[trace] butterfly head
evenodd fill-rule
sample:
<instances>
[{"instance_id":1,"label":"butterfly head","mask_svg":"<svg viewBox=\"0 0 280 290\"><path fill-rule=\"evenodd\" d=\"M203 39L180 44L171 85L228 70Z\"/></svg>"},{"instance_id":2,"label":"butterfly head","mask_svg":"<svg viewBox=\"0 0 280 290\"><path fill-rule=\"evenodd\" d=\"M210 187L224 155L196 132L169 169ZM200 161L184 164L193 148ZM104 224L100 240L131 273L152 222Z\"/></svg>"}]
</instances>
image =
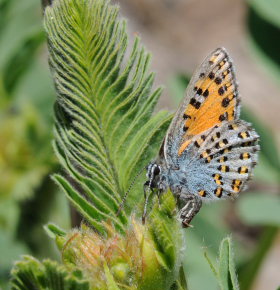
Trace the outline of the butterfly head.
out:
<instances>
[{"instance_id":1,"label":"butterfly head","mask_svg":"<svg viewBox=\"0 0 280 290\"><path fill-rule=\"evenodd\" d=\"M159 182L159 178L161 171L161 166L155 163L150 163L147 168L147 173L146 175L148 179L145 184L148 188L157 188L158 182Z\"/></svg>"},{"instance_id":2,"label":"butterfly head","mask_svg":"<svg viewBox=\"0 0 280 290\"><path fill-rule=\"evenodd\" d=\"M147 206L150 193L153 193L153 189L156 188L158 189L159 188L159 184L161 173L161 166L154 162L152 162L146 167L147 171L146 176L148 179L144 184L144 194L145 200L142 218L142 223L145 224L145 222L147 211Z\"/></svg>"}]
</instances>

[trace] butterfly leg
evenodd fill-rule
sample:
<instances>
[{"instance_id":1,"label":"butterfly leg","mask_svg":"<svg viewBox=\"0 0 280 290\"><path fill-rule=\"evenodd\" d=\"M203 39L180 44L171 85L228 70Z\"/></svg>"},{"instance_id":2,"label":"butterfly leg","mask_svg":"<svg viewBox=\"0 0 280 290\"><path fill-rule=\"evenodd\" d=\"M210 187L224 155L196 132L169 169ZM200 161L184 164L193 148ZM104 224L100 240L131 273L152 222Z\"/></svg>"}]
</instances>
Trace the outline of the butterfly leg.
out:
<instances>
[{"instance_id":1,"label":"butterfly leg","mask_svg":"<svg viewBox=\"0 0 280 290\"><path fill-rule=\"evenodd\" d=\"M200 198L194 195L191 195L187 194L189 195L180 196L180 201L181 205L183 203L184 205L180 211L179 214L180 218L182 222L182 226L185 227L190 227L190 223L194 217L199 211L202 205L202 202Z\"/></svg>"},{"instance_id":2,"label":"butterfly leg","mask_svg":"<svg viewBox=\"0 0 280 290\"><path fill-rule=\"evenodd\" d=\"M147 183L145 183L144 186L144 207L142 217L142 224L144 225L146 220L147 212L148 200L150 196L150 194L154 192L152 188L149 187Z\"/></svg>"},{"instance_id":3,"label":"butterfly leg","mask_svg":"<svg viewBox=\"0 0 280 290\"><path fill-rule=\"evenodd\" d=\"M161 208L161 204L160 197L161 193L158 189L156 192L156 193L158 200L158 206L160 210Z\"/></svg>"}]
</instances>

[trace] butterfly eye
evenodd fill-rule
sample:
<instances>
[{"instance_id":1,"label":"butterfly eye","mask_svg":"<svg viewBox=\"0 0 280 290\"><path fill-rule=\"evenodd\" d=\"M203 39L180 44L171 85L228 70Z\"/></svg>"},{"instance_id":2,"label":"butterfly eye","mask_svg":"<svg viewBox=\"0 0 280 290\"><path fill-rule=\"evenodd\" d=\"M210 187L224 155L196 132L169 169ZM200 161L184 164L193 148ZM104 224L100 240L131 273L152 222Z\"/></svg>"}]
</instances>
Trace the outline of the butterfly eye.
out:
<instances>
[{"instance_id":1,"label":"butterfly eye","mask_svg":"<svg viewBox=\"0 0 280 290\"><path fill-rule=\"evenodd\" d=\"M160 167L156 165L157 166L155 166L153 171L154 175L158 175L160 172Z\"/></svg>"}]
</instances>

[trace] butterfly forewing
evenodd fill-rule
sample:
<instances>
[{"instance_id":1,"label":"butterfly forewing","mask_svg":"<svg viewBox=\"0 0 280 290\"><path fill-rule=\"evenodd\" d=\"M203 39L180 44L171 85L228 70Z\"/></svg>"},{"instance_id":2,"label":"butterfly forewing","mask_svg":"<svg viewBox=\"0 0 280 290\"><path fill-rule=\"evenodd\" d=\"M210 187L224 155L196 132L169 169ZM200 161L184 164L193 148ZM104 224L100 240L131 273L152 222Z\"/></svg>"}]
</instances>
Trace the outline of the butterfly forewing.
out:
<instances>
[{"instance_id":1,"label":"butterfly forewing","mask_svg":"<svg viewBox=\"0 0 280 290\"><path fill-rule=\"evenodd\" d=\"M186 92L186 97L182 102L171 124L166 138L165 147L165 157L168 162L173 163L175 158L174 154L177 150L177 155L181 155L183 151L187 148L192 141L193 137L202 133L215 126L219 126L224 121L230 121L239 118L239 97L234 72L230 58L224 48L218 48L205 59L192 78ZM173 150L171 154L168 153L169 150Z\"/></svg>"}]
</instances>

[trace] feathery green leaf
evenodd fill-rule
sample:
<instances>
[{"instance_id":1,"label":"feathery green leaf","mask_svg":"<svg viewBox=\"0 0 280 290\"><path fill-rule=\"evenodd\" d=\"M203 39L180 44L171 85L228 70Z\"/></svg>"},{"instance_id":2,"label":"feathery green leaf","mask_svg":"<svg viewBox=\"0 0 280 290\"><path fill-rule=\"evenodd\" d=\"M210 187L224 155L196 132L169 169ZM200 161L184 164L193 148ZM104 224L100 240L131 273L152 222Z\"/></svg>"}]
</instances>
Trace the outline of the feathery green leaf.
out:
<instances>
[{"instance_id":1,"label":"feathery green leaf","mask_svg":"<svg viewBox=\"0 0 280 290\"><path fill-rule=\"evenodd\" d=\"M55 174L54 179L60 186L74 205L100 233L105 232L103 221L111 220L119 231L124 232L128 216L132 209L142 197L142 181L136 182L130 194L124 210L119 216L115 216L123 197L130 184L141 168L147 165L158 149L164 133L170 121L170 117L165 111L152 116L153 111L161 92L161 89L153 89L154 74L149 71L150 56L140 44L137 37L130 52L127 52L128 40L126 29L126 22L118 17L118 6L109 5L109 1L93 0L84 1L78 0L56 1L45 9L45 28L47 32L49 49L49 60L58 97L56 107L55 143L54 147L59 160L66 172L63 176Z\"/></svg>"},{"instance_id":2,"label":"feathery green leaf","mask_svg":"<svg viewBox=\"0 0 280 290\"><path fill-rule=\"evenodd\" d=\"M81 272L77 270L73 271L68 271L65 266L60 265L55 262L48 260L44 260L42 263L30 256L24 256L22 261L17 262L11 273L12 274L11 285L11 290L45 290L49 289L54 290L89 290L89 283L83 279Z\"/></svg>"}]
</instances>

